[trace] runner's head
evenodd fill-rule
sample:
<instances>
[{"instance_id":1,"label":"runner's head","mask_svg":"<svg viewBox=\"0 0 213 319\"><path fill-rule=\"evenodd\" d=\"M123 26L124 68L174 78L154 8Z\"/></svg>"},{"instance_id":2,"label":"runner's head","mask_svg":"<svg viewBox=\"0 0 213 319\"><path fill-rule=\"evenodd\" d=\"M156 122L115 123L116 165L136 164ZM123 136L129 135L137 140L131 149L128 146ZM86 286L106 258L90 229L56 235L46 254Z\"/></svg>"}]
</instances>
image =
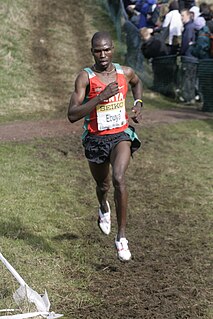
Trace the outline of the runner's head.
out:
<instances>
[{"instance_id":1,"label":"runner's head","mask_svg":"<svg viewBox=\"0 0 213 319\"><path fill-rule=\"evenodd\" d=\"M109 33L107 32L96 32L93 36L91 40L91 51L95 61L96 66L100 71L105 70L111 66L113 54L113 48L114 50L112 39Z\"/></svg>"}]
</instances>

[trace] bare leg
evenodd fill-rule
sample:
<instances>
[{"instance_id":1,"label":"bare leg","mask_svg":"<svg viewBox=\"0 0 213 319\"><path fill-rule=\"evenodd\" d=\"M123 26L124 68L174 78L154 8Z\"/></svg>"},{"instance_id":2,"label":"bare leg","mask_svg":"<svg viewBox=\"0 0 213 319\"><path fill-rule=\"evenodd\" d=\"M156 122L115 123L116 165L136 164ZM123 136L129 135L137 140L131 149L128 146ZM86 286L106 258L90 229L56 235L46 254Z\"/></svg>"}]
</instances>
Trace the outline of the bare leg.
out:
<instances>
[{"instance_id":1,"label":"bare leg","mask_svg":"<svg viewBox=\"0 0 213 319\"><path fill-rule=\"evenodd\" d=\"M90 170L92 174L92 175L96 182L96 192L97 196L100 206L102 212L104 213L108 211L108 208L106 203L107 195L108 192L110 187L109 170L109 163L107 162L102 164L98 164L90 162L89 163Z\"/></svg>"},{"instance_id":2,"label":"bare leg","mask_svg":"<svg viewBox=\"0 0 213 319\"><path fill-rule=\"evenodd\" d=\"M115 147L111 153L111 157L110 159L112 167L112 174L114 190L114 197L118 227L117 240L121 238L125 237L126 223L127 209L127 205L128 195L125 182L125 173L128 167L130 160L131 152L130 148L131 142L127 141L122 141Z\"/></svg>"}]
</instances>

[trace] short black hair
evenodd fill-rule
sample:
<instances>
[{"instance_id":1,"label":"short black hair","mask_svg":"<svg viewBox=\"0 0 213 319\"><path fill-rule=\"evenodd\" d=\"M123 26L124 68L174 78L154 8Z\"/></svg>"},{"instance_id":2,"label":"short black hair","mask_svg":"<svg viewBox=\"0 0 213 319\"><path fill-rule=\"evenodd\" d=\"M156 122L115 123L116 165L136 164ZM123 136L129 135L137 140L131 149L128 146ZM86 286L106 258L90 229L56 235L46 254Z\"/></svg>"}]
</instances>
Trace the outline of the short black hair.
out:
<instances>
[{"instance_id":1,"label":"short black hair","mask_svg":"<svg viewBox=\"0 0 213 319\"><path fill-rule=\"evenodd\" d=\"M179 10L179 5L177 0L172 0L174 1L170 2L169 7L169 11L175 10Z\"/></svg>"},{"instance_id":2,"label":"short black hair","mask_svg":"<svg viewBox=\"0 0 213 319\"><path fill-rule=\"evenodd\" d=\"M96 32L93 36L91 40L91 46L93 47L95 42L98 40L103 39L103 38L106 39L110 40L111 44L112 43L112 39L110 34L108 34L110 33L106 31L102 31L100 32Z\"/></svg>"}]
</instances>

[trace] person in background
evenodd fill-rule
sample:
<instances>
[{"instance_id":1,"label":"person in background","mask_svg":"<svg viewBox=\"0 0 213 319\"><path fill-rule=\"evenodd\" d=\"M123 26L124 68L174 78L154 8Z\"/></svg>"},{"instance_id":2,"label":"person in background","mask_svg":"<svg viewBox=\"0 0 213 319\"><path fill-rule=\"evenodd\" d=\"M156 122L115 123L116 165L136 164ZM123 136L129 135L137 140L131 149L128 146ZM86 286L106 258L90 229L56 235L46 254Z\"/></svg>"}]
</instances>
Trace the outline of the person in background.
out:
<instances>
[{"instance_id":1,"label":"person in background","mask_svg":"<svg viewBox=\"0 0 213 319\"><path fill-rule=\"evenodd\" d=\"M196 36L195 41L190 47L190 51L193 56L199 59L209 59L210 57L210 32L205 20L203 17L197 17L195 21L194 22L194 28L196 32Z\"/></svg>"},{"instance_id":2,"label":"person in background","mask_svg":"<svg viewBox=\"0 0 213 319\"><path fill-rule=\"evenodd\" d=\"M169 11L166 15L164 20L162 24L162 27L169 27L169 36L168 40L169 54L173 55L178 53L180 48L182 31L183 25L181 18L181 13L180 15L178 1L174 0L169 4Z\"/></svg>"},{"instance_id":3,"label":"person in background","mask_svg":"<svg viewBox=\"0 0 213 319\"><path fill-rule=\"evenodd\" d=\"M141 49L143 54L145 58L149 59L157 57L164 56L168 55L168 48L165 43L165 41L161 38L160 33L155 35L155 33L153 36L153 29L144 27L140 29L140 33L142 41L142 44Z\"/></svg>"},{"instance_id":4,"label":"person in background","mask_svg":"<svg viewBox=\"0 0 213 319\"><path fill-rule=\"evenodd\" d=\"M181 12L181 16L184 27L182 34L182 40L180 52L181 58L181 64L179 74L179 87L176 92L177 92L177 96L180 102L190 105L195 103L196 92L197 74L197 65L198 61L191 53L191 46L195 41L195 33L194 24L191 18L190 13L188 9L183 9Z\"/></svg>"},{"instance_id":5,"label":"person in background","mask_svg":"<svg viewBox=\"0 0 213 319\"><path fill-rule=\"evenodd\" d=\"M192 21L194 22L200 15L200 10L198 6L194 6L189 9L189 10L191 18Z\"/></svg>"},{"instance_id":6,"label":"person in background","mask_svg":"<svg viewBox=\"0 0 213 319\"><path fill-rule=\"evenodd\" d=\"M127 12L128 20L130 21L136 26L138 25L140 16L139 18L140 13L134 9L135 5L135 4L137 0L123 0L123 4L126 14Z\"/></svg>"},{"instance_id":7,"label":"person in background","mask_svg":"<svg viewBox=\"0 0 213 319\"><path fill-rule=\"evenodd\" d=\"M191 20L191 16L189 10L187 9L183 9L181 12L181 16L182 22L184 27L182 33L182 38L181 42L180 55L185 56L191 56L190 47L191 44L194 43L195 39L195 33L193 21Z\"/></svg>"},{"instance_id":8,"label":"person in background","mask_svg":"<svg viewBox=\"0 0 213 319\"><path fill-rule=\"evenodd\" d=\"M140 29L144 27L153 28L155 28L157 25L160 13L159 7L157 5L157 0L139 0L133 5L128 6L129 11L130 9L137 13L138 17L138 20L137 27Z\"/></svg>"},{"instance_id":9,"label":"person in background","mask_svg":"<svg viewBox=\"0 0 213 319\"><path fill-rule=\"evenodd\" d=\"M178 0L180 13L183 9L188 9L188 10L193 6L195 6L195 0Z\"/></svg>"},{"instance_id":10,"label":"person in background","mask_svg":"<svg viewBox=\"0 0 213 319\"><path fill-rule=\"evenodd\" d=\"M206 25L208 26L210 33L212 33L213 35L213 5L210 5L204 2L203 1L200 5L200 16L202 16L206 21ZM211 8L212 6L212 10Z\"/></svg>"},{"instance_id":11,"label":"person in background","mask_svg":"<svg viewBox=\"0 0 213 319\"><path fill-rule=\"evenodd\" d=\"M126 237L127 204L128 200L127 188L125 180L125 174L129 164L132 155L140 146L140 142L133 127L129 123L130 119L127 113L126 106L126 95L128 91L128 85L130 85L134 100L133 106L131 109L133 123L138 123L141 118L141 111L143 104L142 99L142 86L141 81L132 68L113 63L113 59L114 47L112 39L108 32L96 32L91 39L91 52L95 62L92 66L81 71L76 78L74 91L71 97L68 109L68 118L72 124L84 117L84 132L82 138L85 151L85 155L88 161L91 173L96 183L96 194L99 202L98 217L98 223L99 227L104 234L108 235L111 230L111 209L107 197L110 186L110 166L112 169L112 180L114 188L114 200L116 211L118 229L115 239L115 244L118 258L122 261L130 261L131 255Z\"/></svg>"},{"instance_id":12,"label":"person in background","mask_svg":"<svg viewBox=\"0 0 213 319\"><path fill-rule=\"evenodd\" d=\"M128 6L133 4L138 0L133 1L135 0L123 0L124 9L127 11L128 10Z\"/></svg>"}]
</instances>

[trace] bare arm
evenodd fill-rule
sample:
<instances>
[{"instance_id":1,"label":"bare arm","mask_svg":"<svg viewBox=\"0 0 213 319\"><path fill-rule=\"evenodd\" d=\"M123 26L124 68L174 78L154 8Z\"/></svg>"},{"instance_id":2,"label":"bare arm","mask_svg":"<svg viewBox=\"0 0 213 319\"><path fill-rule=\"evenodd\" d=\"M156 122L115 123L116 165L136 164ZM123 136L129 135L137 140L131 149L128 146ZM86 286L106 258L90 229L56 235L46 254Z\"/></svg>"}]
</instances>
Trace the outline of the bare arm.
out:
<instances>
[{"instance_id":1,"label":"bare arm","mask_svg":"<svg viewBox=\"0 0 213 319\"><path fill-rule=\"evenodd\" d=\"M90 113L100 102L113 96L117 94L119 91L117 82L113 82L106 86L106 88L98 95L92 99L87 102L83 104L84 100L86 96L86 90L89 85L89 81L87 73L83 70L77 77L75 83L75 89L71 96L71 97L68 109L68 119L73 123L81 119Z\"/></svg>"},{"instance_id":2,"label":"bare arm","mask_svg":"<svg viewBox=\"0 0 213 319\"><path fill-rule=\"evenodd\" d=\"M142 88L142 83L140 79L133 69L129 67L123 67L124 73L127 79L127 82L130 84L132 92L134 99L134 101L143 99L142 98L143 91ZM132 117L133 121L137 124L140 120L142 116L141 113L142 104L141 102L137 102L135 106L132 107L132 111L134 114Z\"/></svg>"}]
</instances>

